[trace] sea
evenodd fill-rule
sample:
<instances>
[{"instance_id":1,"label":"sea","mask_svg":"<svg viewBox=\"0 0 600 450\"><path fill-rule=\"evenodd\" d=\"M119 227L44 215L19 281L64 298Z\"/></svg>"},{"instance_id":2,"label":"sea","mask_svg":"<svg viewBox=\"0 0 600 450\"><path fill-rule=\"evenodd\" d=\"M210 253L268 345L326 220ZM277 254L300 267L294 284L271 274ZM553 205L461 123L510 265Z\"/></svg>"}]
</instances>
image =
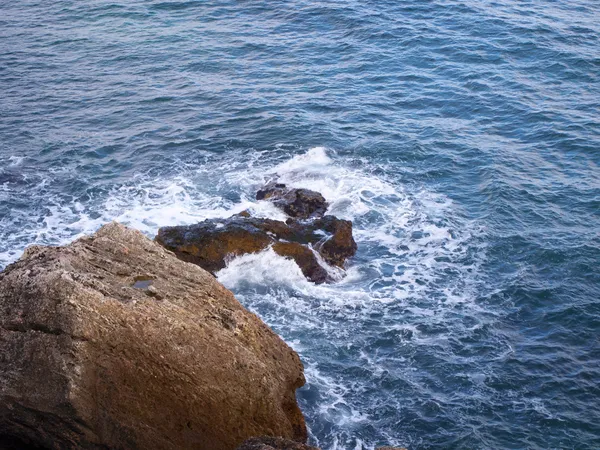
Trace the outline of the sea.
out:
<instances>
[{"instance_id":1,"label":"sea","mask_svg":"<svg viewBox=\"0 0 600 450\"><path fill-rule=\"evenodd\" d=\"M255 200L256 190L270 180L321 192L330 204L328 213L353 221L358 250L340 281L319 286L307 281L295 263L268 250L234 259L216 276L246 307L257 314L300 354L308 383L296 393L309 427L309 442L326 450L370 450L383 444L422 449L600 449L600 2L596 0L286 0L127 0L0 0L0 269L18 259L28 245L63 245L115 219L153 237L161 226L196 223L249 210L255 217L286 218L268 202Z\"/></svg>"}]
</instances>

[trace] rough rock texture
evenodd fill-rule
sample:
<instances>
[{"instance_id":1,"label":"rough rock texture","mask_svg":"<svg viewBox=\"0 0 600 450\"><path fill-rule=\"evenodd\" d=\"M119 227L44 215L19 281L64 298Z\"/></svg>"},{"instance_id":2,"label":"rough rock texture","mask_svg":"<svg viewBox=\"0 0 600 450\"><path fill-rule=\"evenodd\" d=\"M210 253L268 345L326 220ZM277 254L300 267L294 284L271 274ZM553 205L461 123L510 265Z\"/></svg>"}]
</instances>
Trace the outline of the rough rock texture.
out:
<instances>
[{"instance_id":1,"label":"rough rock texture","mask_svg":"<svg viewBox=\"0 0 600 450\"><path fill-rule=\"evenodd\" d=\"M274 251L283 256L294 259L308 279L317 283L332 281L330 275L318 262L317 257L309 245L329 264L342 268L347 258L355 254L357 247L352 235L352 222L327 216L308 222L291 220L287 222L249 217L245 215L236 215L226 219L214 219L187 226L164 227L159 229L156 241L173 252L182 260L194 263L213 273L225 267L228 259L242 254L259 252L272 245Z\"/></svg>"},{"instance_id":2,"label":"rough rock texture","mask_svg":"<svg viewBox=\"0 0 600 450\"><path fill-rule=\"evenodd\" d=\"M314 252L305 245L294 242L276 242L273 246L274 251L281 256L292 258L301 269L307 279L318 284L325 282L332 281L330 276L326 269L320 265Z\"/></svg>"},{"instance_id":3,"label":"rough rock texture","mask_svg":"<svg viewBox=\"0 0 600 450\"><path fill-rule=\"evenodd\" d=\"M237 450L319 450L318 448L310 446L293 441L277 437L255 437L244 442Z\"/></svg>"},{"instance_id":4,"label":"rough rock texture","mask_svg":"<svg viewBox=\"0 0 600 450\"><path fill-rule=\"evenodd\" d=\"M318 249L320 254L329 264L339 267L343 267L346 259L353 256L357 250L357 245L352 236L352 222L339 219L333 216L325 216L314 221L310 226L313 231L322 230L330 236L320 244Z\"/></svg>"},{"instance_id":5,"label":"rough rock texture","mask_svg":"<svg viewBox=\"0 0 600 450\"><path fill-rule=\"evenodd\" d=\"M231 293L202 268L183 262L138 232L112 222L90 237L82 238L65 247L29 247L21 259L0 273L0 442L19 443L50 449L189 449L221 450L234 449L250 436L269 434L301 441L306 439L305 422L295 400L295 390L304 384L303 367L297 355L257 317L243 308Z\"/></svg>"},{"instance_id":6,"label":"rough rock texture","mask_svg":"<svg viewBox=\"0 0 600 450\"><path fill-rule=\"evenodd\" d=\"M277 183L269 183L257 192L256 197L257 200L268 200L272 202L292 218L303 219L322 217L328 208L328 204L323 196L318 192L306 189L287 188L285 184Z\"/></svg>"},{"instance_id":7,"label":"rough rock texture","mask_svg":"<svg viewBox=\"0 0 600 450\"><path fill-rule=\"evenodd\" d=\"M160 228L155 239L159 244L172 251L181 259L196 264L213 273L225 267L227 258L244 254L259 252L267 247L275 241L269 233L276 233L283 236L290 231L285 223L273 220L249 218L238 215L225 220L208 220L189 226L177 226Z\"/></svg>"}]
</instances>

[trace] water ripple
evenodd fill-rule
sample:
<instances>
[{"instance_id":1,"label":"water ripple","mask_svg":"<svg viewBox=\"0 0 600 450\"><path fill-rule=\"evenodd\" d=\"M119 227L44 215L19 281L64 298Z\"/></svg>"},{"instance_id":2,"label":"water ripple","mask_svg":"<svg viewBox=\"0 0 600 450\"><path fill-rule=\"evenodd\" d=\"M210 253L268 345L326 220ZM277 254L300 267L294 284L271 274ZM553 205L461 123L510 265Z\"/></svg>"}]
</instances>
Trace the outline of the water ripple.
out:
<instances>
[{"instance_id":1,"label":"water ripple","mask_svg":"<svg viewBox=\"0 0 600 450\"><path fill-rule=\"evenodd\" d=\"M62 244L115 218L153 235L159 226L223 216L249 208L262 217L278 213L253 199L253 190L276 172L289 183L320 189L332 202L332 212L353 219L360 250L345 280L336 285L316 287L305 282L293 264L267 252L235 261L219 276L246 305L257 312L298 350L306 366L308 385L298 393L310 427L312 441L328 449L368 449L387 443L419 448L600 448L599 367L600 223L600 8L596 2L422 1L235 2L227 1L22 1L0 5L0 267L14 261L28 244Z\"/></svg>"}]
</instances>

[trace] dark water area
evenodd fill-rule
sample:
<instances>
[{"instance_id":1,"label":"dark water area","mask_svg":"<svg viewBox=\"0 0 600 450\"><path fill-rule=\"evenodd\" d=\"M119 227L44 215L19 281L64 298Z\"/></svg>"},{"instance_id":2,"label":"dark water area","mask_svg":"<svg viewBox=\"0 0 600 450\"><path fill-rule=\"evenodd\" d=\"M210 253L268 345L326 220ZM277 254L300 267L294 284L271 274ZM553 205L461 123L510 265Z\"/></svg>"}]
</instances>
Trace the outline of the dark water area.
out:
<instances>
[{"instance_id":1,"label":"dark water area","mask_svg":"<svg viewBox=\"0 0 600 450\"><path fill-rule=\"evenodd\" d=\"M318 287L306 281L295 264L268 251L235 259L218 278L298 351L305 365L307 385L297 393L311 432L311 442L325 449L372 449L375 445L394 444L416 449L600 449L600 3L593 1L347 1L343 2L69 1L0 1L0 268L16 260L28 244L62 244L116 219L153 236L159 227L227 216L248 208L257 216L282 218L270 204L253 200L257 187L276 177L290 185L318 190L331 202L330 213L353 220L359 250L342 282Z\"/></svg>"}]
</instances>

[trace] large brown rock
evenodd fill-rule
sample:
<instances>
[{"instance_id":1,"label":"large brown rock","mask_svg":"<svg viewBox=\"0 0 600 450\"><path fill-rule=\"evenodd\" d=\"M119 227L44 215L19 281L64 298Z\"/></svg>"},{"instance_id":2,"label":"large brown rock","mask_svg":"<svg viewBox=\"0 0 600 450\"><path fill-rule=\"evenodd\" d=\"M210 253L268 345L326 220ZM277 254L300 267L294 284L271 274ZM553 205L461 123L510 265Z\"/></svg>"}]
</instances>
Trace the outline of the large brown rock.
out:
<instances>
[{"instance_id":1,"label":"large brown rock","mask_svg":"<svg viewBox=\"0 0 600 450\"><path fill-rule=\"evenodd\" d=\"M322 217L325 213L329 205L323 196L318 192L307 189L299 188L287 188L285 184L277 183L269 183L257 192L256 197L257 200L268 200L272 202L292 218L303 219Z\"/></svg>"},{"instance_id":2,"label":"large brown rock","mask_svg":"<svg viewBox=\"0 0 600 450\"><path fill-rule=\"evenodd\" d=\"M318 283L333 281L327 270L319 264L315 251L330 265L343 268L346 260L355 254L357 247L352 235L352 223L332 216L327 216L308 222L289 220L285 222L274 220L249 217L245 215L236 215L226 219L213 219L187 226L176 226L160 228L155 239L159 244L172 251L182 260L194 263L213 273L225 267L229 259L244 254L258 252L272 246L274 251L282 256L291 258L295 261L309 280Z\"/></svg>"},{"instance_id":3,"label":"large brown rock","mask_svg":"<svg viewBox=\"0 0 600 450\"><path fill-rule=\"evenodd\" d=\"M232 294L201 268L184 262L138 232L112 222L90 237L84 237L65 247L30 247L21 258L0 274L0 442L37 446L49 449L187 449L229 450L255 435L277 435L300 441L306 440L306 425L296 402L295 390L304 384L303 367L297 355L256 316L242 307Z\"/></svg>"}]
</instances>

